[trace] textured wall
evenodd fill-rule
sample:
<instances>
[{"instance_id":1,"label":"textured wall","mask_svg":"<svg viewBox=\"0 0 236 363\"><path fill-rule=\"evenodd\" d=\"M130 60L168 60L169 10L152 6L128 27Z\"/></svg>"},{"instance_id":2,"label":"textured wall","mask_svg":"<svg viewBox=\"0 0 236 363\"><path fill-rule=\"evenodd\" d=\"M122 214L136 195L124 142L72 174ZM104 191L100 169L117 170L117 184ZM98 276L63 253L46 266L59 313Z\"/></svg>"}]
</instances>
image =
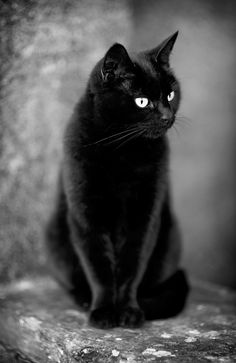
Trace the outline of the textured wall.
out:
<instances>
[{"instance_id":1,"label":"textured wall","mask_svg":"<svg viewBox=\"0 0 236 363\"><path fill-rule=\"evenodd\" d=\"M235 99L236 93L235 89L236 45L235 41L236 27L236 1L209 1L171 0L147 1L142 0L134 2L134 30L131 42L133 48L142 49L155 46L158 42L178 29L180 33L176 43L172 58L172 65L182 85L183 97L180 114L188 117L189 121L183 120L176 125L176 129L169 133L172 146L172 182L175 201L175 209L181 223L184 242L184 263L192 274L207 280L236 286L235 260L236 252L236 231L235 227L236 217L236 173L235 158L236 144Z\"/></svg>"},{"instance_id":2,"label":"textured wall","mask_svg":"<svg viewBox=\"0 0 236 363\"><path fill-rule=\"evenodd\" d=\"M130 33L130 24L129 13L125 1L111 2L104 0L93 1L53 0L49 2L43 0L35 1L14 0L10 2L0 2L0 35L1 41L0 80L1 96L0 135L1 139L0 162L0 280L12 279L23 274L39 270L45 262L42 234L44 224L47 219L53 203L54 188L56 184L57 172L61 154L61 141L64 127L76 102L85 86L88 74L95 63L115 40L126 43Z\"/></svg>"}]
</instances>

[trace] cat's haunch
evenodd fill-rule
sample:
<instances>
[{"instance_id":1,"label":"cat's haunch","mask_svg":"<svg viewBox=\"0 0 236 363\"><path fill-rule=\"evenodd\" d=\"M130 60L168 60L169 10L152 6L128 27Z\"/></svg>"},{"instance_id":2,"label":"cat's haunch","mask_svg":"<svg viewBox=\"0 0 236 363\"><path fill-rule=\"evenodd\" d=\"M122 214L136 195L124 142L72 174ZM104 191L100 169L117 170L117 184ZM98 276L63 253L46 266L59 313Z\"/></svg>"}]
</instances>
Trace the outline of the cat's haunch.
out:
<instances>
[{"instance_id":1,"label":"cat's haunch","mask_svg":"<svg viewBox=\"0 0 236 363\"><path fill-rule=\"evenodd\" d=\"M166 132L173 125L180 101L180 85L169 65L169 57L178 33L176 32L154 49L130 55L122 44L114 44L97 64L91 73L85 92L75 108L74 113L66 129L64 140L64 156L58 186L58 194L54 212L47 229L47 244L51 259L50 266L56 277L74 296L80 306L89 308L89 319L91 324L101 328L108 328L116 326L131 327L138 327L147 319L167 318L176 314L183 308L187 296L188 288L184 272L179 269L180 247L180 236L178 226L171 205L168 174L169 160L169 150Z\"/></svg>"}]
</instances>

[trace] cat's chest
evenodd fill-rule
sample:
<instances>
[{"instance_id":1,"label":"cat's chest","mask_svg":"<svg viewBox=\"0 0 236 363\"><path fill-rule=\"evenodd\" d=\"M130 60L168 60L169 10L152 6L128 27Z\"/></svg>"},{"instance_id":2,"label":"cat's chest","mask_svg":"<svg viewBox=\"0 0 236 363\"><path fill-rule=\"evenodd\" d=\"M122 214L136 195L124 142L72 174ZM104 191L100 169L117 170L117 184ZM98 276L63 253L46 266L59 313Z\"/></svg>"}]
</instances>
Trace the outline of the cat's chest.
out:
<instances>
[{"instance_id":1,"label":"cat's chest","mask_svg":"<svg viewBox=\"0 0 236 363\"><path fill-rule=\"evenodd\" d=\"M148 184L151 182L154 183L158 177L157 172L157 164L152 164L148 163L144 164L138 163L133 162L127 159L123 159L116 162L112 161L101 165L99 179L101 178L102 181L108 190L112 191L113 194L118 195L125 197L132 195L141 191L143 185Z\"/></svg>"},{"instance_id":2,"label":"cat's chest","mask_svg":"<svg viewBox=\"0 0 236 363\"><path fill-rule=\"evenodd\" d=\"M133 151L128 153L109 153L99 160L100 164L104 171L104 175L107 174L112 179L114 183L121 183L126 182L135 183L144 178L149 178L155 175L159 164L158 158L148 155L139 150L138 152Z\"/></svg>"},{"instance_id":3,"label":"cat's chest","mask_svg":"<svg viewBox=\"0 0 236 363\"><path fill-rule=\"evenodd\" d=\"M165 175L168 162L167 158L168 154L162 144L159 143L160 147L150 149L143 147L143 144L137 144L136 147L130 146L130 148L114 150L112 149L98 148L84 156L82 162L78 164L81 169L81 173L79 173L83 179L81 195L90 198L95 198L104 201L104 204L110 205L113 201L118 200L125 204L131 200L138 200L143 195L148 197L152 200L159 180L161 181Z\"/></svg>"}]
</instances>

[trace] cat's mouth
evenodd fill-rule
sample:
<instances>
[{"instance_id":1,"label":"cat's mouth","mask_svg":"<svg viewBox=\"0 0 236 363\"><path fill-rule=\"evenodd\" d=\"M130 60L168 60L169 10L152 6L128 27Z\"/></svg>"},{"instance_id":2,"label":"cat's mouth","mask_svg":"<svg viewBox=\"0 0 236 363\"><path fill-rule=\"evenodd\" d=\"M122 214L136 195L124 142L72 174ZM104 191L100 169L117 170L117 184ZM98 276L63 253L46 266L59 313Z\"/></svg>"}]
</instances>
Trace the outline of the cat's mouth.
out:
<instances>
[{"instance_id":1,"label":"cat's mouth","mask_svg":"<svg viewBox=\"0 0 236 363\"><path fill-rule=\"evenodd\" d=\"M169 128L173 125L174 121L174 119L170 119L172 120L168 120L168 122L165 122L165 125L161 124L151 124L145 127L145 131L143 134L144 137L154 139L158 138L164 135L165 135Z\"/></svg>"},{"instance_id":2,"label":"cat's mouth","mask_svg":"<svg viewBox=\"0 0 236 363\"><path fill-rule=\"evenodd\" d=\"M163 130L157 129L159 130L155 129L149 128L151 129L147 129L145 133L144 132L143 136L150 139L156 139L164 135L167 131L167 129L161 129Z\"/></svg>"}]
</instances>

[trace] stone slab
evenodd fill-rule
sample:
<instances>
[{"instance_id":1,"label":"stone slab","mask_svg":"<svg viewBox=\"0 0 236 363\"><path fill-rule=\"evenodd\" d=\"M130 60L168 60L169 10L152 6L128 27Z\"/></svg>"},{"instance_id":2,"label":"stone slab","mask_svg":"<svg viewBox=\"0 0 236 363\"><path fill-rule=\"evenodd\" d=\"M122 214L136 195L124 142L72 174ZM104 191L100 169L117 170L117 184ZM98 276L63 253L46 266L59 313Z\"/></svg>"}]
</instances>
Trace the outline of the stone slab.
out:
<instances>
[{"instance_id":1,"label":"stone slab","mask_svg":"<svg viewBox=\"0 0 236 363\"><path fill-rule=\"evenodd\" d=\"M116 328L108 330L96 329L88 325L86 314L78 309L75 304L55 282L48 278L46 279L23 280L0 288L0 363L18 362L41 363L111 362L116 363L155 362L236 362L236 293L226 289L195 281L185 310L177 317L171 319L148 322L140 329L130 329Z\"/></svg>"}]
</instances>

